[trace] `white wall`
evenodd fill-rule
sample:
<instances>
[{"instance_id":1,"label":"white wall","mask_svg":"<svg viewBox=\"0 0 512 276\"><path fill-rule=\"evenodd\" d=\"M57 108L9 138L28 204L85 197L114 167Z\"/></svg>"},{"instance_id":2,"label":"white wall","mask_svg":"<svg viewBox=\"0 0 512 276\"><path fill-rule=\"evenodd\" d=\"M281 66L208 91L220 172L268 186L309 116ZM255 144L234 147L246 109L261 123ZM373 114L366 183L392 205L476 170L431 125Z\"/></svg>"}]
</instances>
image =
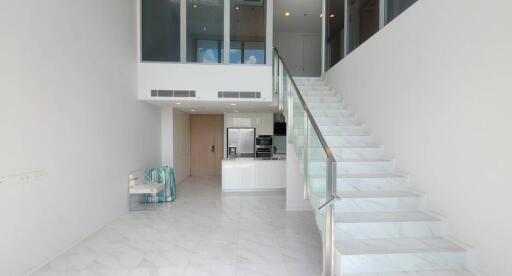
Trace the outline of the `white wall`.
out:
<instances>
[{"instance_id":1,"label":"white wall","mask_svg":"<svg viewBox=\"0 0 512 276\"><path fill-rule=\"evenodd\" d=\"M0 176L35 170L46 170L47 177L38 181L13 182L0 184L0 275L20 275L40 265L127 211L127 175L131 170L160 164L160 118L158 109L137 100L135 2L123 0L102 1L98 0L80 1L29 1L3 1L0 10L0 32L2 36L0 50Z\"/></svg>"},{"instance_id":2,"label":"white wall","mask_svg":"<svg viewBox=\"0 0 512 276\"><path fill-rule=\"evenodd\" d=\"M245 127L256 128L256 137L260 135L273 135L273 117L273 113L269 112L265 113L224 113L224 158L227 154L227 128L236 127Z\"/></svg>"},{"instance_id":3,"label":"white wall","mask_svg":"<svg viewBox=\"0 0 512 276\"><path fill-rule=\"evenodd\" d=\"M472 267L493 276L503 276L512 275L510 259L512 255L512 221L509 214L512 209L512 145L512 125L509 120L512 116L512 84L511 80L512 48L511 18L512 2L501 0L492 2L473 0L420 1L338 64L327 73L327 81L342 93L346 101L376 135L377 140L385 145L386 153L396 157L399 170L411 172L411 182L427 193L426 208L447 216L447 234L472 246L473 253L469 259Z\"/></svg>"},{"instance_id":4,"label":"white wall","mask_svg":"<svg viewBox=\"0 0 512 276\"><path fill-rule=\"evenodd\" d=\"M162 107L161 110L161 160L162 166L166 166L173 167L174 165L174 122L175 124L174 115L174 109L171 107Z\"/></svg>"},{"instance_id":5,"label":"white wall","mask_svg":"<svg viewBox=\"0 0 512 276\"><path fill-rule=\"evenodd\" d=\"M190 176L190 170L191 172L190 163L191 146L190 143L190 116L188 113L175 109L174 108L173 125L173 140L172 142L174 150L173 151L174 154L173 159L174 159L173 166L174 167L176 183L180 183Z\"/></svg>"},{"instance_id":6,"label":"white wall","mask_svg":"<svg viewBox=\"0 0 512 276\"><path fill-rule=\"evenodd\" d=\"M263 65L218 65L196 64L162 63L139 63L138 70L139 90L138 95L141 100L169 101L169 98L151 98L151 90L196 90L196 98L190 98L190 100L197 100L226 101L222 99L218 99L218 91L238 91L261 92L261 99L253 100L254 101L272 102L272 67ZM232 102L233 98L228 101ZM242 99L246 101L249 99Z\"/></svg>"},{"instance_id":7,"label":"white wall","mask_svg":"<svg viewBox=\"0 0 512 276\"><path fill-rule=\"evenodd\" d=\"M318 36L318 39L321 40L321 33L307 33L285 32L276 32L274 35L274 44L278 49L279 53L284 60L290 72L294 76L304 76L303 72L304 64L304 56L317 55L319 60L321 58L321 54L319 54L319 50L315 49L305 48L304 45L304 36ZM319 66L318 77L320 74L321 69Z\"/></svg>"}]
</instances>

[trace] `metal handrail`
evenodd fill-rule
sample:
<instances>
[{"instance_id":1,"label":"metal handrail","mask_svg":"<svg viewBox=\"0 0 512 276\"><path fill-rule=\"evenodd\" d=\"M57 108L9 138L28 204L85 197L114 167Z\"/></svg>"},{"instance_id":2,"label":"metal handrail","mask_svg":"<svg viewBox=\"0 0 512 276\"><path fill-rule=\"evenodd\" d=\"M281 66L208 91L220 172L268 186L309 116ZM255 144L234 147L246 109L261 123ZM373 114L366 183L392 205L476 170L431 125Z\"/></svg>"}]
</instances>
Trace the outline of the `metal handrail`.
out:
<instances>
[{"instance_id":1,"label":"metal handrail","mask_svg":"<svg viewBox=\"0 0 512 276\"><path fill-rule=\"evenodd\" d=\"M299 90L286 64L285 64L276 47L274 47L274 53L277 58L277 66L281 63L283 68L277 67L278 78L283 77L279 73L286 72L305 113L304 120L304 154L303 158L305 163L304 170L304 181L305 199L309 199L308 176L307 168L308 156L308 143L309 131L308 120L311 125L321 145L327 156L326 202L318 207L318 211L326 210L326 221L324 247L324 276L334 276L334 257L335 253L334 236L334 204L339 198L337 194L337 161L320 130L309 108ZM289 114L293 114L293 105L291 102L291 92L288 95ZM278 99L281 100L282 92L282 88L279 80L279 95ZM282 111L282 103L279 101L279 107ZM293 117L290 122L293 125ZM292 130L293 126L289 126Z\"/></svg>"}]
</instances>

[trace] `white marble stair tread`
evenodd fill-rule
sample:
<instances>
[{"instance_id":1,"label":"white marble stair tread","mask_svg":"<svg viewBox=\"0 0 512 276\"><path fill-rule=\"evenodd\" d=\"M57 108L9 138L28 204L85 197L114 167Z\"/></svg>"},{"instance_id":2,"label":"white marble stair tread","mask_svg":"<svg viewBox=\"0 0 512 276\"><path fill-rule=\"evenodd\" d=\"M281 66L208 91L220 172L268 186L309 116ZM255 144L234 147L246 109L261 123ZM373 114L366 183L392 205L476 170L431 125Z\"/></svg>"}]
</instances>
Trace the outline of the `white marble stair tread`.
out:
<instances>
[{"instance_id":1,"label":"white marble stair tread","mask_svg":"<svg viewBox=\"0 0 512 276\"><path fill-rule=\"evenodd\" d=\"M399 272L377 273L354 273L344 274L344 276L474 276L474 274L468 271L464 270L435 270L433 271L415 271Z\"/></svg>"},{"instance_id":2,"label":"white marble stair tread","mask_svg":"<svg viewBox=\"0 0 512 276\"><path fill-rule=\"evenodd\" d=\"M379 158L377 159L341 159L337 160L337 162L346 163L359 163L376 162L385 162L394 161L391 159L383 158Z\"/></svg>"},{"instance_id":3,"label":"white marble stair tread","mask_svg":"<svg viewBox=\"0 0 512 276\"><path fill-rule=\"evenodd\" d=\"M345 212L339 212L335 214L335 219L336 223L365 223L388 222L410 222L433 221L440 221L440 219L426 213L417 211L419 212L355 212L351 213Z\"/></svg>"},{"instance_id":4,"label":"white marble stair tread","mask_svg":"<svg viewBox=\"0 0 512 276\"><path fill-rule=\"evenodd\" d=\"M357 179L376 178L401 178L405 177L404 175L396 174L396 173L376 174L342 174L338 173L338 178L349 179Z\"/></svg>"},{"instance_id":5,"label":"white marble stair tread","mask_svg":"<svg viewBox=\"0 0 512 276\"><path fill-rule=\"evenodd\" d=\"M338 195L342 198L340 199L347 198L386 198L417 197L421 197L423 196L419 193L411 191L403 191L400 190L396 191L350 191L338 192Z\"/></svg>"},{"instance_id":6,"label":"white marble stair tread","mask_svg":"<svg viewBox=\"0 0 512 276\"><path fill-rule=\"evenodd\" d=\"M345 240L336 242L336 249L343 255L364 255L387 254L425 253L440 252L463 252L466 250L455 243L443 238L394 238L392 239L381 239L359 240Z\"/></svg>"},{"instance_id":7,"label":"white marble stair tread","mask_svg":"<svg viewBox=\"0 0 512 276\"><path fill-rule=\"evenodd\" d=\"M391 159L383 158L371 159L373 158L365 159L340 159L336 158L336 156L335 156L337 164L338 163L370 163L374 162L376 163L385 162L389 162L394 161ZM312 162L325 162L325 158L319 157L313 157L308 159Z\"/></svg>"}]
</instances>

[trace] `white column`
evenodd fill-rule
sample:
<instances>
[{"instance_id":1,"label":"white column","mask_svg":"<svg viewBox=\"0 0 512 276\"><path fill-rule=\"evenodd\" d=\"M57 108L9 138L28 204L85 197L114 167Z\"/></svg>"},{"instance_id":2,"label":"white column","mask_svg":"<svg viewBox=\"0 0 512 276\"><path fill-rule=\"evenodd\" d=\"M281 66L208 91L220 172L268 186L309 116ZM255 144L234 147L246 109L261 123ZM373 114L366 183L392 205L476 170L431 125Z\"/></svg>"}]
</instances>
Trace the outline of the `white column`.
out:
<instances>
[{"instance_id":1,"label":"white column","mask_svg":"<svg viewBox=\"0 0 512 276\"><path fill-rule=\"evenodd\" d=\"M272 65L272 58L273 36L273 0L267 0L266 7L266 64L268 65Z\"/></svg>"},{"instance_id":2,"label":"white column","mask_svg":"<svg viewBox=\"0 0 512 276\"><path fill-rule=\"evenodd\" d=\"M161 160L162 166L168 166L173 167L173 127L174 129L173 122L174 124L173 115L174 117L173 111L173 107L162 107L161 112Z\"/></svg>"},{"instance_id":3,"label":"white column","mask_svg":"<svg viewBox=\"0 0 512 276\"><path fill-rule=\"evenodd\" d=\"M322 41L321 42L321 76L322 80L324 78L326 63L326 30L326 16L327 18L326 13L327 12L326 7L326 0L322 0L321 2L322 6L321 10L322 16L321 22L322 22L321 32L321 37Z\"/></svg>"},{"instance_id":4,"label":"white column","mask_svg":"<svg viewBox=\"0 0 512 276\"><path fill-rule=\"evenodd\" d=\"M186 62L186 56L187 38L186 34L187 30L186 21L186 13L187 13L186 9L187 5L187 1L185 0L180 0L180 60L182 63Z\"/></svg>"},{"instance_id":5,"label":"white column","mask_svg":"<svg viewBox=\"0 0 512 276\"><path fill-rule=\"evenodd\" d=\"M349 9L349 0L345 0L345 9L344 21L345 19L344 28L344 56L347 56L349 52L350 34L349 27L350 29L350 23L349 14L350 16Z\"/></svg>"},{"instance_id":6,"label":"white column","mask_svg":"<svg viewBox=\"0 0 512 276\"><path fill-rule=\"evenodd\" d=\"M386 4L387 0L379 0L379 30L383 28L384 28L386 19Z\"/></svg>"},{"instance_id":7,"label":"white column","mask_svg":"<svg viewBox=\"0 0 512 276\"><path fill-rule=\"evenodd\" d=\"M230 1L232 0L224 0L224 47L223 51L224 55L224 59L223 63L225 64L229 64L230 62L230 54L229 56L230 50L230 20L231 8Z\"/></svg>"}]
</instances>

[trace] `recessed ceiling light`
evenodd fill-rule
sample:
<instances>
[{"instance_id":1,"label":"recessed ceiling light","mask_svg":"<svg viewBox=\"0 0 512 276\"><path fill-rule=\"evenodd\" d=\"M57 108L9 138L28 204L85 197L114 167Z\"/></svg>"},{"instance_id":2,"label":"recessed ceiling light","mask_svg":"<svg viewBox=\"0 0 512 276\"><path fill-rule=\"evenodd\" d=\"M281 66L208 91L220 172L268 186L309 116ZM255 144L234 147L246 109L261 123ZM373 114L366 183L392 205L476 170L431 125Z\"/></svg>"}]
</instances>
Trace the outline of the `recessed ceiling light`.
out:
<instances>
[{"instance_id":1,"label":"recessed ceiling light","mask_svg":"<svg viewBox=\"0 0 512 276\"><path fill-rule=\"evenodd\" d=\"M234 110L234 113L238 113L238 110Z\"/></svg>"},{"instance_id":2,"label":"recessed ceiling light","mask_svg":"<svg viewBox=\"0 0 512 276\"><path fill-rule=\"evenodd\" d=\"M196 110L194 109L192 109L191 112L196 112Z\"/></svg>"},{"instance_id":3,"label":"recessed ceiling light","mask_svg":"<svg viewBox=\"0 0 512 276\"><path fill-rule=\"evenodd\" d=\"M235 6L235 10L238 11L240 10L240 6Z\"/></svg>"},{"instance_id":4,"label":"recessed ceiling light","mask_svg":"<svg viewBox=\"0 0 512 276\"><path fill-rule=\"evenodd\" d=\"M288 17L292 15L291 14L289 11L285 11L287 12L284 12L284 16Z\"/></svg>"},{"instance_id":5,"label":"recessed ceiling light","mask_svg":"<svg viewBox=\"0 0 512 276\"><path fill-rule=\"evenodd\" d=\"M229 104L232 106L236 106L238 104L234 103Z\"/></svg>"},{"instance_id":6,"label":"recessed ceiling light","mask_svg":"<svg viewBox=\"0 0 512 276\"><path fill-rule=\"evenodd\" d=\"M176 105L181 105L181 103L179 102L177 102Z\"/></svg>"},{"instance_id":7,"label":"recessed ceiling light","mask_svg":"<svg viewBox=\"0 0 512 276\"><path fill-rule=\"evenodd\" d=\"M328 17L333 18L335 17L335 14L329 14L331 15Z\"/></svg>"},{"instance_id":8,"label":"recessed ceiling light","mask_svg":"<svg viewBox=\"0 0 512 276\"><path fill-rule=\"evenodd\" d=\"M207 26L203 26L202 29L203 31L207 31L208 27L207 29Z\"/></svg>"},{"instance_id":9,"label":"recessed ceiling light","mask_svg":"<svg viewBox=\"0 0 512 276\"><path fill-rule=\"evenodd\" d=\"M194 3L193 8L197 8L198 7L196 3L195 5Z\"/></svg>"}]
</instances>

